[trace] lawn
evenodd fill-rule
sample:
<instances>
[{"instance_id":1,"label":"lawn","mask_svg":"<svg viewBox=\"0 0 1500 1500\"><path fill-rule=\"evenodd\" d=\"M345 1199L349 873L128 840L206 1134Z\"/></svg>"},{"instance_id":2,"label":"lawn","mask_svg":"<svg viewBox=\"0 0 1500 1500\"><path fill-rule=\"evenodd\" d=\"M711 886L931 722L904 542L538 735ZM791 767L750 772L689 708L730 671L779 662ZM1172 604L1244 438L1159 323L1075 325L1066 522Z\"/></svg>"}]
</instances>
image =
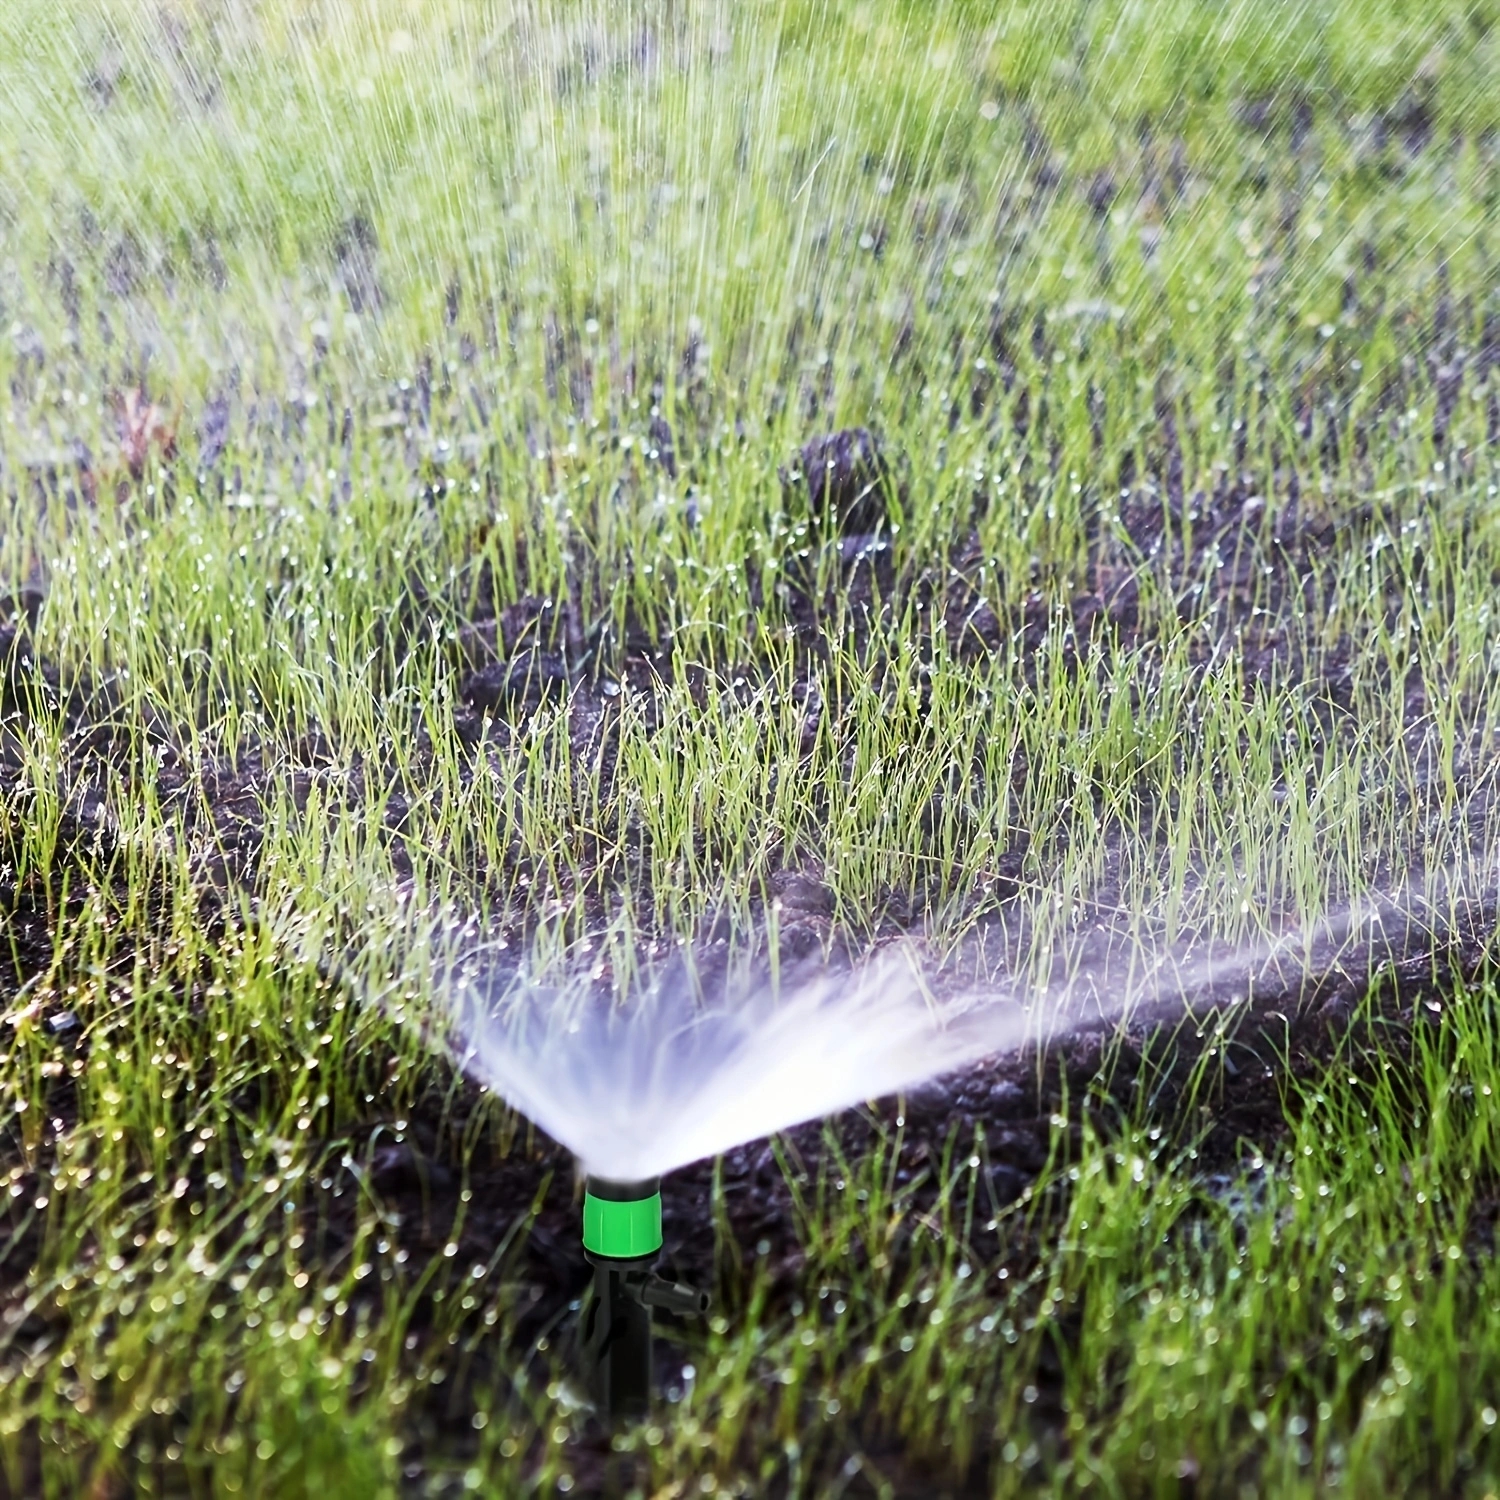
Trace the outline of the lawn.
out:
<instances>
[{"instance_id":1,"label":"lawn","mask_svg":"<svg viewBox=\"0 0 1500 1500\"><path fill-rule=\"evenodd\" d=\"M0 42L0 1181L0 1497L263 1495L1261 1496L1500 1493L1500 1139L1500 977L1490 969L1500 838L1500 6L1491 1L1056 0L984 7L973 0L514 0L4 0ZM659 1320L659 1403L644 1423L610 1425L591 1409L573 1347L586 1266L574 1159L443 1045L462 974L535 998L848 994L893 961L930 1002L1002 997L1007 1042L955 1072L686 1166L665 1179L665 1265L715 1295L709 1320Z\"/></svg>"}]
</instances>

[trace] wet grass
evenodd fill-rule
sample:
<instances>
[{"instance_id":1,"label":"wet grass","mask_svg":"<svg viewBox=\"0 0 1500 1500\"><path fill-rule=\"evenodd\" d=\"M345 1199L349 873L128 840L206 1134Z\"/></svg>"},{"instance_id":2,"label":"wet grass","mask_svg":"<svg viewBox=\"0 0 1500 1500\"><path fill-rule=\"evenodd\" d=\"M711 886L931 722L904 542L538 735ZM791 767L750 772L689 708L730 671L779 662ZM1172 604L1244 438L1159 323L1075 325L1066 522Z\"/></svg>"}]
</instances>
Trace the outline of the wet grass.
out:
<instances>
[{"instance_id":1,"label":"wet grass","mask_svg":"<svg viewBox=\"0 0 1500 1500\"><path fill-rule=\"evenodd\" d=\"M661 1418L610 1443L577 1402L565 1346L582 1267L571 1244L566 1159L420 1049L412 1030L450 953L480 931L542 968L629 987L685 952L702 968L846 959L901 934L943 975L1058 975L1104 933L1117 952L1247 948L1391 895L1429 972L1492 919L1500 332L1493 226L1500 188L1493 5L1135 6L752 7L233 6L47 8L16 0L0 15L0 560L9 624L0 636L0 832L7 938L0 1130L0 1494L590 1492L1263 1494L1486 1493L1494 1477L1493 989L1411 970L1334 1052L1321 1047L1228 1155L1194 1155L1242 1086L1226 1033L1166 1112L1102 1063L1041 1109L1042 1158L1025 1165L983 1108L913 1131L882 1107L847 1160L839 1137L780 1142L788 1211L761 1235L727 1173L709 1196L721 1317L680 1337ZM880 444L877 535L854 537L798 471L806 441L857 423ZM1351 941L1342 984L1361 992L1379 955Z\"/></svg>"}]
</instances>

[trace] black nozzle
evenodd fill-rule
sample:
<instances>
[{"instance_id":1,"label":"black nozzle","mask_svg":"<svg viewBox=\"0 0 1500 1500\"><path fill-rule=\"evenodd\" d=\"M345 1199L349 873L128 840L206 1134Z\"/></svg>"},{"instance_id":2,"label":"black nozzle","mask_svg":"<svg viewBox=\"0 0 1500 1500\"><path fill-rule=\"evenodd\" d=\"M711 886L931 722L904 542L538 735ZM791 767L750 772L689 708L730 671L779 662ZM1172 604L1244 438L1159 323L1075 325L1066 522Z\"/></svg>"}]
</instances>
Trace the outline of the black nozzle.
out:
<instances>
[{"instance_id":1,"label":"black nozzle","mask_svg":"<svg viewBox=\"0 0 1500 1500\"><path fill-rule=\"evenodd\" d=\"M704 1315L710 1309L711 1299L708 1293L682 1284L669 1281L653 1274L645 1279L639 1290L640 1300L644 1305L681 1316Z\"/></svg>"}]
</instances>

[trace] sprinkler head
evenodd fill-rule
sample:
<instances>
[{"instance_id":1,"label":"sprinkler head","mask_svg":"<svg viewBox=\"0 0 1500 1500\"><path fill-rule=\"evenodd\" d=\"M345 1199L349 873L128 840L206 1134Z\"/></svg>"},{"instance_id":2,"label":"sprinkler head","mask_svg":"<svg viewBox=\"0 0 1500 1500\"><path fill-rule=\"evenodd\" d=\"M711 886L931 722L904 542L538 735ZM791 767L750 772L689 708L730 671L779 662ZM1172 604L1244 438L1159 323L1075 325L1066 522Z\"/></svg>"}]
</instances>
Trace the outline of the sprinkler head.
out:
<instances>
[{"instance_id":1,"label":"sprinkler head","mask_svg":"<svg viewBox=\"0 0 1500 1500\"><path fill-rule=\"evenodd\" d=\"M583 1244L589 1258L616 1261L632 1261L652 1258L659 1252L663 1243L659 1178L637 1182L618 1182L591 1176L586 1180L583 1217Z\"/></svg>"},{"instance_id":2,"label":"sprinkler head","mask_svg":"<svg viewBox=\"0 0 1500 1500\"><path fill-rule=\"evenodd\" d=\"M586 1256L594 1266L594 1285L582 1322L582 1348L597 1405L612 1418L643 1416L650 1405L652 1361L652 1309L658 1309L679 1315L702 1314L709 1310L709 1294L663 1279L650 1268L663 1243L659 1179L623 1183L590 1176L586 1182L583 1219L583 1242Z\"/></svg>"}]
</instances>

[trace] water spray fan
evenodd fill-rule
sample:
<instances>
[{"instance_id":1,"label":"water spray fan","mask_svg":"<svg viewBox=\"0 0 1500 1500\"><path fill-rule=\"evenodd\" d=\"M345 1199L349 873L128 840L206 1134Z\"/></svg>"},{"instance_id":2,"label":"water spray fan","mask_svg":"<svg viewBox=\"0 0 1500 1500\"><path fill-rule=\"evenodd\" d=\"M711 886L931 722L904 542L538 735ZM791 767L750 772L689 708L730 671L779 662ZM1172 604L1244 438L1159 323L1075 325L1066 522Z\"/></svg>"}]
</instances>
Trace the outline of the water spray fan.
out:
<instances>
[{"instance_id":1,"label":"water spray fan","mask_svg":"<svg viewBox=\"0 0 1500 1500\"><path fill-rule=\"evenodd\" d=\"M653 1268L663 1246L660 1174L727 1152L742 1143L910 1086L992 1051L1026 1026L1020 1011L1010 1010L1008 1032L996 1004L933 1006L912 965L890 952L851 974L821 975L790 988L754 987L704 1004L692 986L660 983L620 1005L587 989L581 997L497 969L469 974L446 990L459 1062L572 1152L586 1171L582 1246L593 1267L593 1286L580 1325L580 1352L598 1409L613 1418L644 1415L651 1393L653 1312L700 1315L708 1310L708 1295L658 1276Z\"/></svg>"},{"instance_id":2,"label":"water spray fan","mask_svg":"<svg viewBox=\"0 0 1500 1500\"><path fill-rule=\"evenodd\" d=\"M609 1416L640 1416L650 1401L653 1354L653 1309L684 1315L707 1313L709 1294L662 1278L653 1268L663 1242L659 1178L626 1183L592 1176L586 1182L583 1215L584 1252L594 1267L593 1290L582 1324L582 1347L596 1401Z\"/></svg>"}]
</instances>

